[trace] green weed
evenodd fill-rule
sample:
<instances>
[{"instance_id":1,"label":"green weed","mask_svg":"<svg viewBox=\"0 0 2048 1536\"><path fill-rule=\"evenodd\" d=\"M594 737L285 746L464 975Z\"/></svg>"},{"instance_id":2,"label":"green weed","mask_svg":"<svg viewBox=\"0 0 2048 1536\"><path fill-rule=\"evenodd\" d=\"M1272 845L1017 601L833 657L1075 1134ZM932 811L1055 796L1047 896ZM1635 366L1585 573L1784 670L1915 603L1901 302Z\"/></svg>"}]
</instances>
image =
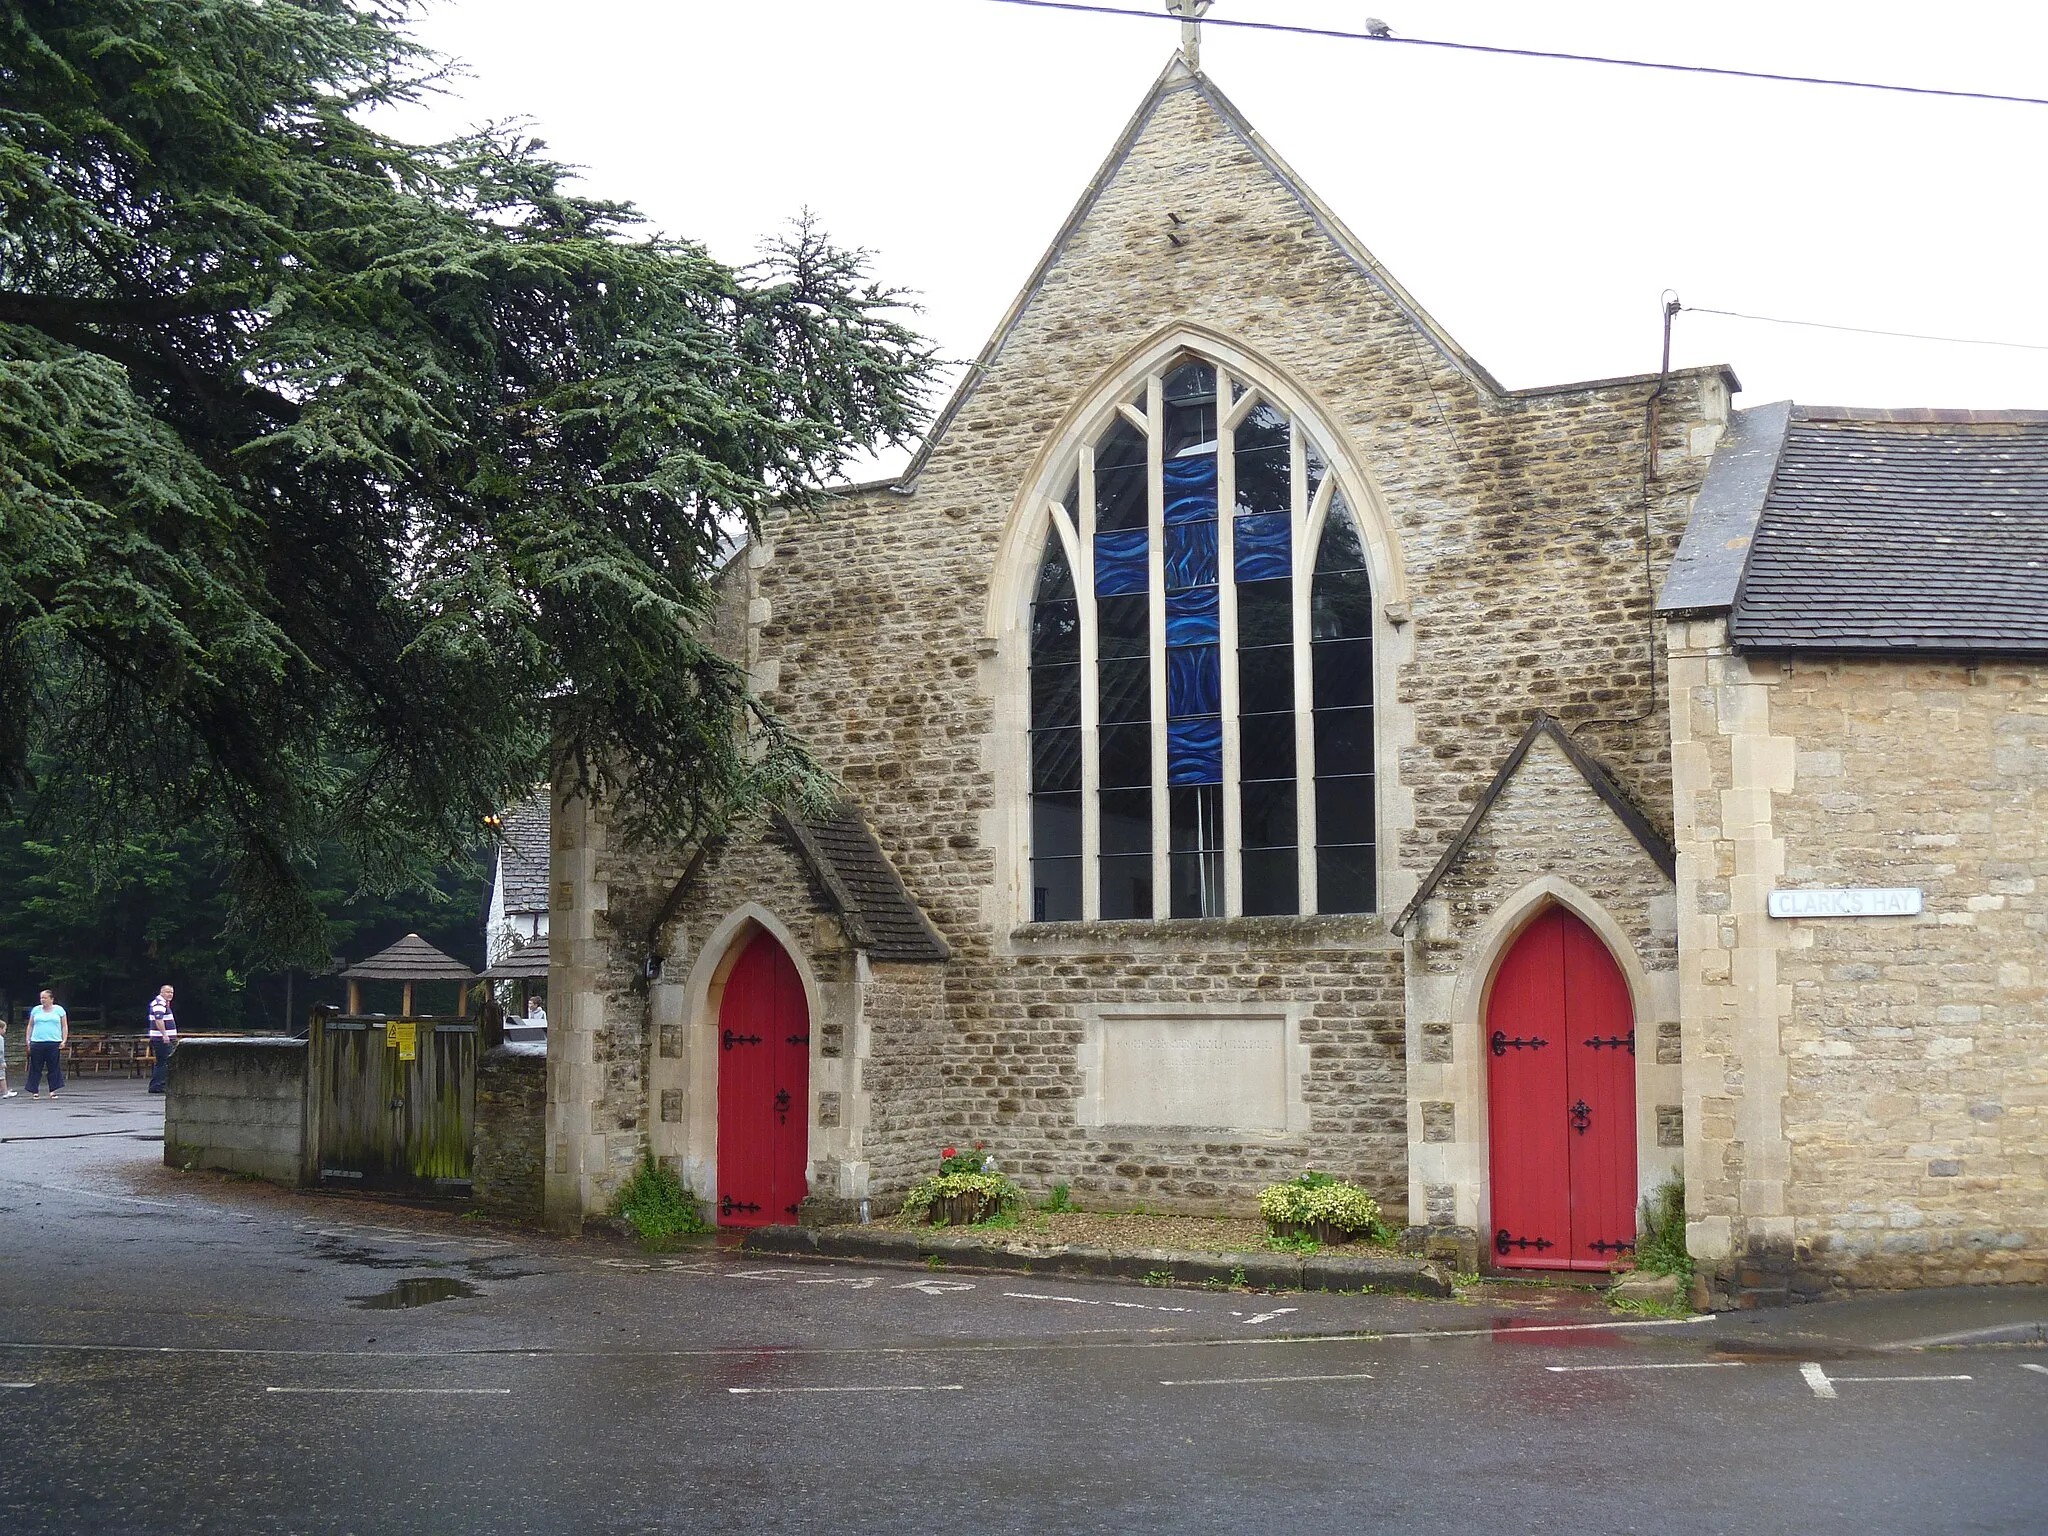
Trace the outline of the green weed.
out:
<instances>
[{"instance_id":1,"label":"green weed","mask_svg":"<svg viewBox=\"0 0 2048 1536\"><path fill-rule=\"evenodd\" d=\"M659 1251L679 1236L705 1233L712 1230L673 1171L656 1162L649 1153L623 1187L614 1201L612 1212L633 1226L648 1251Z\"/></svg>"},{"instance_id":2,"label":"green weed","mask_svg":"<svg viewBox=\"0 0 2048 1536\"><path fill-rule=\"evenodd\" d=\"M1685 1191L1682 1176L1674 1175L1642 1201L1639 1221L1641 1229L1634 1255L1635 1268L1644 1273L1677 1276L1681 1293L1689 1291L1695 1267L1686 1245Z\"/></svg>"},{"instance_id":3,"label":"green weed","mask_svg":"<svg viewBox=\"0 0 2048 1536\"><path fill-rule=\"evenodd\" d=\"M1654 1318L1676 1318L1692 1316L1691 1310L1682 1297L1670 1303L1644 1299L1631 1299L1609 1298L1609 1306L1616 1312Z\"/></svg>"}]
</instances>

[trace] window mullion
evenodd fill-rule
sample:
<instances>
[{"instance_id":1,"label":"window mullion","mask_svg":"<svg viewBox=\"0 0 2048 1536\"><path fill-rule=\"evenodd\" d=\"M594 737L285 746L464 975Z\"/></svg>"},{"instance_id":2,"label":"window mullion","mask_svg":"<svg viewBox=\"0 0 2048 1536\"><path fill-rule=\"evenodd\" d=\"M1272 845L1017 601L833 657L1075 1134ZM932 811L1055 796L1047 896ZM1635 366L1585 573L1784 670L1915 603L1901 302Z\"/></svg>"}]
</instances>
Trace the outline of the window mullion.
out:
<instances>
[{"instance_id":1,"label":"window mullion","mask_svg":"<svg viewBox=\"0 0 2048 1536\"><path fill-rule=\"evenodd\" d=\"M1313 688L1310 598L1316 555L1307 538L1311 507L1307 484L1306 443L1302 425L1296 419L1290 433L1290 487L1292 580L1290 584L1296 778L1298 909L1304 916L1317 912Z\"/></svg>"},{"instance_id":2,"label":"window mullion","mask_svg":"<svg viewBox=\"0 0 2048 1536\"><path fill-rule=\"evenodd\" d=\"M1242 869L1242 827L1237 615L1234 549L1235 469L1234 435L1229 426L1231 378L1220 366L1217 370L1217 558L1225 903L1225 915L1234 917L1243 914Z\"/></svg>"},{"instance_id":3,"label":"window mullion","mask_svg":"<svg viewBox=\"0 0 2048 1536\"><path fill-rule=\"evenodd\" d=\"M1153 793L1151 800L1153 895L1152 914L1155 920L1170 914L1170 818L1168 768L1163 472L1164 420L1163 379L1155 375L1147 381L1147 529L1150 708Z\"/></svg>"},{"instance_id":4,"label":"window mullion","mask_svg":"<svg viewBox=\"0 0 2048 1536\"><path fill-rule=\"evenodd\" d=\"M1074 564L1079 621L1081 664L1082 787L1082 919L1089 922L1100 919L1099 695L1097 626L1093 570L1095 503L1093 449L1084 445L1079 455L1077 507L1071 509L1079 552Z\"/></svg>"}]
</instances>

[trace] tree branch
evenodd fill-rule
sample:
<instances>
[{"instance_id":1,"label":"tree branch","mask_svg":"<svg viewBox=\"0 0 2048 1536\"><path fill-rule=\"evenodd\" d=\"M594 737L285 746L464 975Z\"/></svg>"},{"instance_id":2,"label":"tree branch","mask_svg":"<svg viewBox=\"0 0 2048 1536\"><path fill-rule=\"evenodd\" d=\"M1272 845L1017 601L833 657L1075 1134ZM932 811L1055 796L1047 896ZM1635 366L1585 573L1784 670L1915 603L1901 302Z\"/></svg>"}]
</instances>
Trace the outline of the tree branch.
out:
<instances>
[{"instance_id":1,"label":"tree branch","mask_svg":"<svg viewBox=\"0 0 2048 1536\"><path fill-rule=\"evenodd\" d=\"M50 327L102 324L123 325L152 325L175 319L235 313L249 308L250 295L240 289L194 289L181 294L135 298L79 297L0 291L0 323L20 324L49 331Z\"/></svg>"},{"instance_id":2,"label":"tree branch","mask_svg":"<svg viewBox=\"0 0 2048 1536\"><path fill-rule=\"evenodd\" d=\"M31 297L20 295L0 295L0 324L19 324L38 331L61 343L102 356L134 372L189 391L211 403L244 407L277 421L292 422L298 420L301 407L286 398L246 382L212 377L171 353L130 342L46 311L38 318L26 318L11 311L10 300Z\"/></svg>"}]
</instances>

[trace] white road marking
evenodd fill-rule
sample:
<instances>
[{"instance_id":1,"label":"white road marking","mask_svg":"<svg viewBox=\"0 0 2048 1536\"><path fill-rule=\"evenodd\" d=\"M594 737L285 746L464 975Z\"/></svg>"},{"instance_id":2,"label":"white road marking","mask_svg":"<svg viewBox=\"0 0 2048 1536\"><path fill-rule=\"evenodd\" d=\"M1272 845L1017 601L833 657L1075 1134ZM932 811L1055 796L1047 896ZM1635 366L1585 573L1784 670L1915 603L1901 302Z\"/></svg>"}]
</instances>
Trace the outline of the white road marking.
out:
<instances>
[{"instance_id":1,"label":"white road marking","mask_svg":"<svg viewBox=\"0 0 2048 1536\"><path fill-rule=\"evenodd\" d=\"M549 1346L420 1350L360 1350L218 1346L169 1346L0 1340L0 1352L70 1353L124 1355L382 1359L452 1359L509 1358L558 1360L631 1358L710 1359L758 1354L753 1346L618 1350L566 1349ZM1588 1331L1603 1332L1688 1325L1715 1321L1711 1314L1689 1318L1380 1333L1363 1329L1300 1335L1251 1335L1163 1340L1122 1339L1103 1347L1137 1349L1274 1348L1284 1346L1348 1345L1403 1340L1431 1341ZM1046 1353L1073 1347L1057 1338L978 1343L788 1347L776 1352L787 1357L952 1354ZM1157 1308L1163 1311L1193 1311L1185 1308Z\"/></svg>"},{"instance_id":2,"label":"white road marking","mask_svg":"<svg viewBox=\"0 0 2048 1536\"><path fill-rule=\"evenodd\" d=\"M2036 1363L2021 1363L2020 1368L2048 1376L2048 1366Z\"/></svg>"},{"instance_id":3,"label":"white road marking","mask_svg":"<svg viewBox=\"0 0 2048 1536\"><path fill-rule=\"evenodd\" d=\"M1364 1380L1376 1379L1369 1373L1345 1373L1341 1374L1174 1380L1161 1380L1160 1386L1252 1385Z\"/></svg>"},{"instance_id":4,"label":"white road marking","mask_svg":"<svg viewBox=\"0 0 2048 1536\"><path fill-rule=\"evenodd\" d=\"M972 1283L952 1281L928 1280L917 1280L898 1285L894 1289L911 1289L932 1296L969 1291L976 1288Z\"/></svg>"},{"instance_id":5,"label":"white road marking","mask_svg":"<svg viewBox=\"0 0 2048 1536\"><path fill-rule=\"evenodd\" d=\"M269 1394L312 1395L511 1395L511 1388L434 1388L412 1387L314 1387L268 1386L264 1390Z\"/></svg>"},{"instance_id":6,"label":"white road marking","mask_svg":"<svg viewBox=\"0 0 2048 1536\"><path fill-rule=\"evenodd\" d=\"M1814 1362L1803 1362L1800 1368L1802 1376L1816 1398L1827 1400L1835 1399L1838 1395L1828 1376L1820 1365Z\"/></svg>"},{"instance_id":7,"label":"white road marking","mask_svg":"<svg viewBox=\"0 0 2048 1536\"><path fill-rule=\"evenodd\" d=\"M1949 1375L1903 1376L1849 1376L1831 1378L1836 1383L1867 1383L1940 1382L1970 1381L1974 1378L1967 1374Z\"/></svg>"},{"instance_id":8,"label":"white road marking","mask_svg":"<svg viewBox=\"0 0 2048 1536\"><path fill-rule=\"evenodd\" d=\"M11 1180L0 1180L9 1187L73 1194L90 1198L122 1203L128 1203L188 1212L204 1208L193 1204L161 1201L131 1196L119 1195L88 1189ZM243 1221L252 1221L256 1218L238 1213L215 1213L226 1214Z\"/></svg>"},{"instance_id":9,"label":"white road marking","mask_svg":"<svg viewBox=\"0 0 2048 1536\"><path fill-rule=\"evenodd\" d=\"M1555 1373L1653 1371L1733 1367L1750 1363L1741 1361L1706 1361L1694 1362L1582 1365L1551 1365L1544 1367L1547 1371Z\"/></svg>"},{"instance_id":10,"label":"white road marking","mask_svg":"<svg viewBox=\"0 0 2048 1536\"><path fill-rule=\"evenodd\" d=\"M728 1393L735 1395L803 1394L810 1393L915 1393L965 1390L961 1384L942 1385L870 1385L789 1387L728 1387Z\"/></svg>"},{"instance_id":11,"label":"white road marking","mask_svg":"<svg viewBox=\"0 0 2048 1536\"><path fill-rule=\"evenodd\" d=\"M794 1282L799 1285L818 1286L842 1286L858 1290L870 1289L880 1283L878 1277L867 1276L858 1278L844 1277L837 1277L802 1279Z\"/></svg>"},{"instance_id":12,"label":"white road marking","mask_svg":"<svg viewBox=\"0 0 2048 1536\"><path fill-rule=\"evenodd\" d=\"M1468 1338L1473 1337L1502 1339L1538 1334L1591 1331L1601 1332L1682 1326L1716 1321L1715 1314L1703 1314L1684 1318L1546 1325L1516 1325L1505 1320L1499 1325L1459 1330L1426 1330L1386 1333L1361 1332L1350 1337L1379 1340ZM1272 1342L1313 1342L1313 1335L1299 1339Z\"/></svg>"},{"instance_id":13,"label":"white road marking","mask_svg":"<svg viewBox=\"0 0 2048 1536\"><path fill-rule=\"evenodd\" d=\"M1256 1314L1243 1320L1247 1326L1263 1323L1297 1311L1298 1309L1290 1307L1284 1307Z\"/></svg>"},{"instance_id":14,"label":"white road marking","mask_svg":"<svg viewBox=\"0 0 2048 1536\"><path fill-rule=\"evenodd\" d=\"M1193 1308L1131 1302L1102 1298L1084 1298L1041 1293L1001 1293L1007 1299L1023 1299L1092 1306L1106 1305L1117 1308L1140 1310L1150 1310L1168 1313L1183 1314L1194 1312Z\"/></svg>"},{"instance_id":15,"label":"white road marking","mask_svg":"<svg viewBox=\"0 0 2048 1536\"><path fill-rule=\"evenodd\" d=\"M20 1381L18 1382L0 1382L0 1390L13 1390L32 1389L39 1384L32 1381Z\"/></svg>"}]
</instances>

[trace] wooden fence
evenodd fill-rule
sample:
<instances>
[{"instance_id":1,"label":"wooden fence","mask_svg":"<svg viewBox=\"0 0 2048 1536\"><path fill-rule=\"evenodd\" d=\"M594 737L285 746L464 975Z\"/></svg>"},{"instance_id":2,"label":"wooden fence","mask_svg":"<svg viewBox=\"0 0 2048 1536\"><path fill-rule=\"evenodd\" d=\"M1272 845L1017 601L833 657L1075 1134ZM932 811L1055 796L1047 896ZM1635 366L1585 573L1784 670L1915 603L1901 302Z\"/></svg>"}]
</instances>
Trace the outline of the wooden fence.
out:
<instances>
[{"instance_id":1,"label":"wooden fence","mask_svg":"<svg viewBox=\"0 0 2048 1536\"><path fill-rule=\"evenodd\" d=\"M476 1019L439 1016L405 1019L314 1010L309 1041L307 1130L319 1182L358 1188L399 1188L451 1194L469 1185L477 1067L484 1028Z\"/></svg>"}]
</instances>

